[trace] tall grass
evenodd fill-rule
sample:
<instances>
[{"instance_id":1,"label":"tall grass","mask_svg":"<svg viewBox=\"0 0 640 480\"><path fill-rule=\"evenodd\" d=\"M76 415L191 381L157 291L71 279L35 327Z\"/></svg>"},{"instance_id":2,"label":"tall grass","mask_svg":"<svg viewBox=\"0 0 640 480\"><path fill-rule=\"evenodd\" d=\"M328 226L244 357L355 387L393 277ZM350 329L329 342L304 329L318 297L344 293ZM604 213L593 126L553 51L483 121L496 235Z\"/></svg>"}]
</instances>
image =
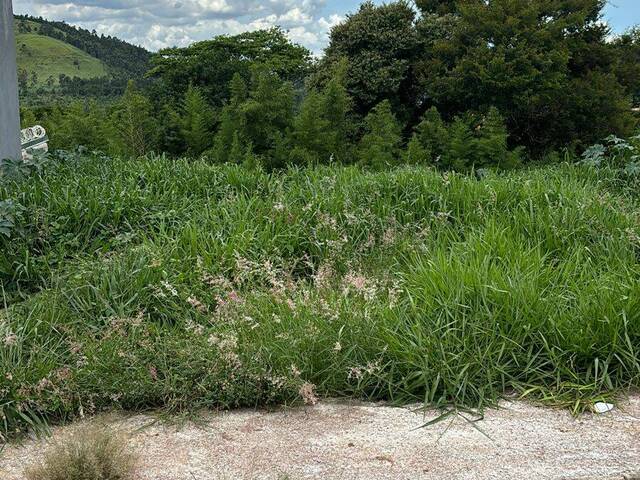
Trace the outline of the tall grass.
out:
<instances>
[{"instance_id":1,"label":"tall grass","mask_svg":"<svg viewBox=\"0 0 640 480\"><path fill-rule=\"evenodd\" d=\"M62 419L111 407L134 409L161 407L174 410L204 407L226 408L298 401L313 391L321 394L483 408L511 391L582 410L593 398L607 398L639 384L640 308L640 227L634 202L608 190L606 180L590 169L565 166L539 168L482 179L412 167L377 173L351 168L316 168L271 175L238 167L162 158L96 160L89 156L70 159L24 181L4 184L0 199L11 198L23 205L22 233L3 244L0 273L8 307L0 313L2 418L4 434L47 418Z\"/></svg>"}]
</instances>

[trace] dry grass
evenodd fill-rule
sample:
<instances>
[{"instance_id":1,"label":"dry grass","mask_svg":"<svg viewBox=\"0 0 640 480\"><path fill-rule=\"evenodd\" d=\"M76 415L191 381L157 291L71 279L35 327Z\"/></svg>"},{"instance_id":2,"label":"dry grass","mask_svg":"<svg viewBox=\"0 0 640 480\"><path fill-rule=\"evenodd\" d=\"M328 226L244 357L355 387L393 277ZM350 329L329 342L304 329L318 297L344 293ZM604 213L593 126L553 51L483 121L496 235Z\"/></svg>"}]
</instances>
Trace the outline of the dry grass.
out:
<instances>
[{"instance_id":1,"label":"dry grass","mask_svg":"<svg viewBox=\"0 0 640 480\"><path fill-rule=\"evenodd\" d=\"M52 445L40 464L33 466L26 471L26 477L30 480L124 480L132 478L133 469L136 455L130 448L124 435L110 428L94 426L87 426L79 429L72 435Z\"/></svg>"}]
</instances>

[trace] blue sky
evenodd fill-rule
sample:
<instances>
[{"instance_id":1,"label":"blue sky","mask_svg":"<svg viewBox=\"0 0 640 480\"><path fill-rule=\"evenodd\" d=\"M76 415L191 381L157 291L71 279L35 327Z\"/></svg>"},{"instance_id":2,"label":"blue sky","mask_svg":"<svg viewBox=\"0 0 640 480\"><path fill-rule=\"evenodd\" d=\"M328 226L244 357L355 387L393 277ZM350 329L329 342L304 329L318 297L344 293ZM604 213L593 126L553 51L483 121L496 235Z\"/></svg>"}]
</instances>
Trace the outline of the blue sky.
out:
<instances>
[{"instance_id":1,"label":"blue sky","mask_svg":"<svg viewBox=\"0 0 640 480\"><path fill-rule=\"evenodd\" d=\"M357 10L360 0L13 0L14 12L30 14L56 20L62 20L109 35L113 35L152 50L174 45L182 46L220 34L236 34L240 32L279 25L288 30L292 40L308 47L316 54L320 54L326 45L330 28L344 19L346 14ZM640 0L610 0L603 17L617 33L635 24L640 24Z\"/></svg>"},{"instance_id":2,"label":"blue sky","mask_svg":"<svg viewBox=\"0 0 640 480\"><path fill-rule=\"evenodd\" d=\"M604 20L606 20L616 33L620 33L629 28L640 23L640 0L609 0L608 4L605 11Z\"/></svg>"}]
</instances>

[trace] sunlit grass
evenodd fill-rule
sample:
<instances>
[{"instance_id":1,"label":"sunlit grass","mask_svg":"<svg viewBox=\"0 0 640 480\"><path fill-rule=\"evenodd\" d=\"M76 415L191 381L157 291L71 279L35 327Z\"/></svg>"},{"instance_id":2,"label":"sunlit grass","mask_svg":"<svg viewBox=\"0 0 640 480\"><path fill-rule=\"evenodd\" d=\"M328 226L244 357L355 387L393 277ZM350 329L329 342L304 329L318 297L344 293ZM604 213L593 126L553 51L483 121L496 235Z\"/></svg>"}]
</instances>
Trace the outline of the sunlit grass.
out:
<instances>
[{"instance_id":1,"label":"sunlit grass","mask_svg":"<svg viewBox=\"0 0 640 480\"><path fill-rule=\"evenodd\" d=\"M59 419L112 407L185 409L249 406L300 401L302 393L311 393L482 408L510 391L583 410L594 398L609 398L639 384L640 307L639 228L637 211L631 200L611 192L609 179L587 169L565 166L539 168L482 179L413 167L377 173L342 167L296 170L270 175L233 166L212 166L202 162L156 158L134 160L72 158L27 181L0 188L0 199L12 198L24 205L21 233L3 244L0 273L8 305L1 324L0 383L5 434L46 417Z\"/></svg>"}]
</instances>

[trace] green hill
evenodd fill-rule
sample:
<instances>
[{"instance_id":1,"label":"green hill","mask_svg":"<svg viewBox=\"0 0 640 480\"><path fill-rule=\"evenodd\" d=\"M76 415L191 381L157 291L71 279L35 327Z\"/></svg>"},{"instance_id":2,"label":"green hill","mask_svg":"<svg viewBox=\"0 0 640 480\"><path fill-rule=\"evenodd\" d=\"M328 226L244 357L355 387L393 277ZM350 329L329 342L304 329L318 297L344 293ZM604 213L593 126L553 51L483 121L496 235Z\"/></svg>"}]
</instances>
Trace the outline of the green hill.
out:
<instances>
[{"instance_id":1,"label":"green hill","mask_svg":"<svg viewBox=\"0 0 640 480\"><path fill-rule=\"evenodd\" d=\"M121 95L130 79L144 83L144 75L148 69L151 53L144 49L114 37L103 35L62 22L22 15L15 17L15 27L21 100L23 104L46 104L53 100L65 97L84 98L111 98Z\"/></svg>"},{"instance_id":2,"label":"green hill","mask_svg":"<svg viewBox=\"0 0 640 480\"><path fill-rule=\"evenodd\" d=\"M16 36L17 47L18 67L22 81L38 84L58 84L60 75L85 79L110 77L107 66L101 61L85 52L63 41L36 33L23 33Z\"/></svg>"}]
</instances>

